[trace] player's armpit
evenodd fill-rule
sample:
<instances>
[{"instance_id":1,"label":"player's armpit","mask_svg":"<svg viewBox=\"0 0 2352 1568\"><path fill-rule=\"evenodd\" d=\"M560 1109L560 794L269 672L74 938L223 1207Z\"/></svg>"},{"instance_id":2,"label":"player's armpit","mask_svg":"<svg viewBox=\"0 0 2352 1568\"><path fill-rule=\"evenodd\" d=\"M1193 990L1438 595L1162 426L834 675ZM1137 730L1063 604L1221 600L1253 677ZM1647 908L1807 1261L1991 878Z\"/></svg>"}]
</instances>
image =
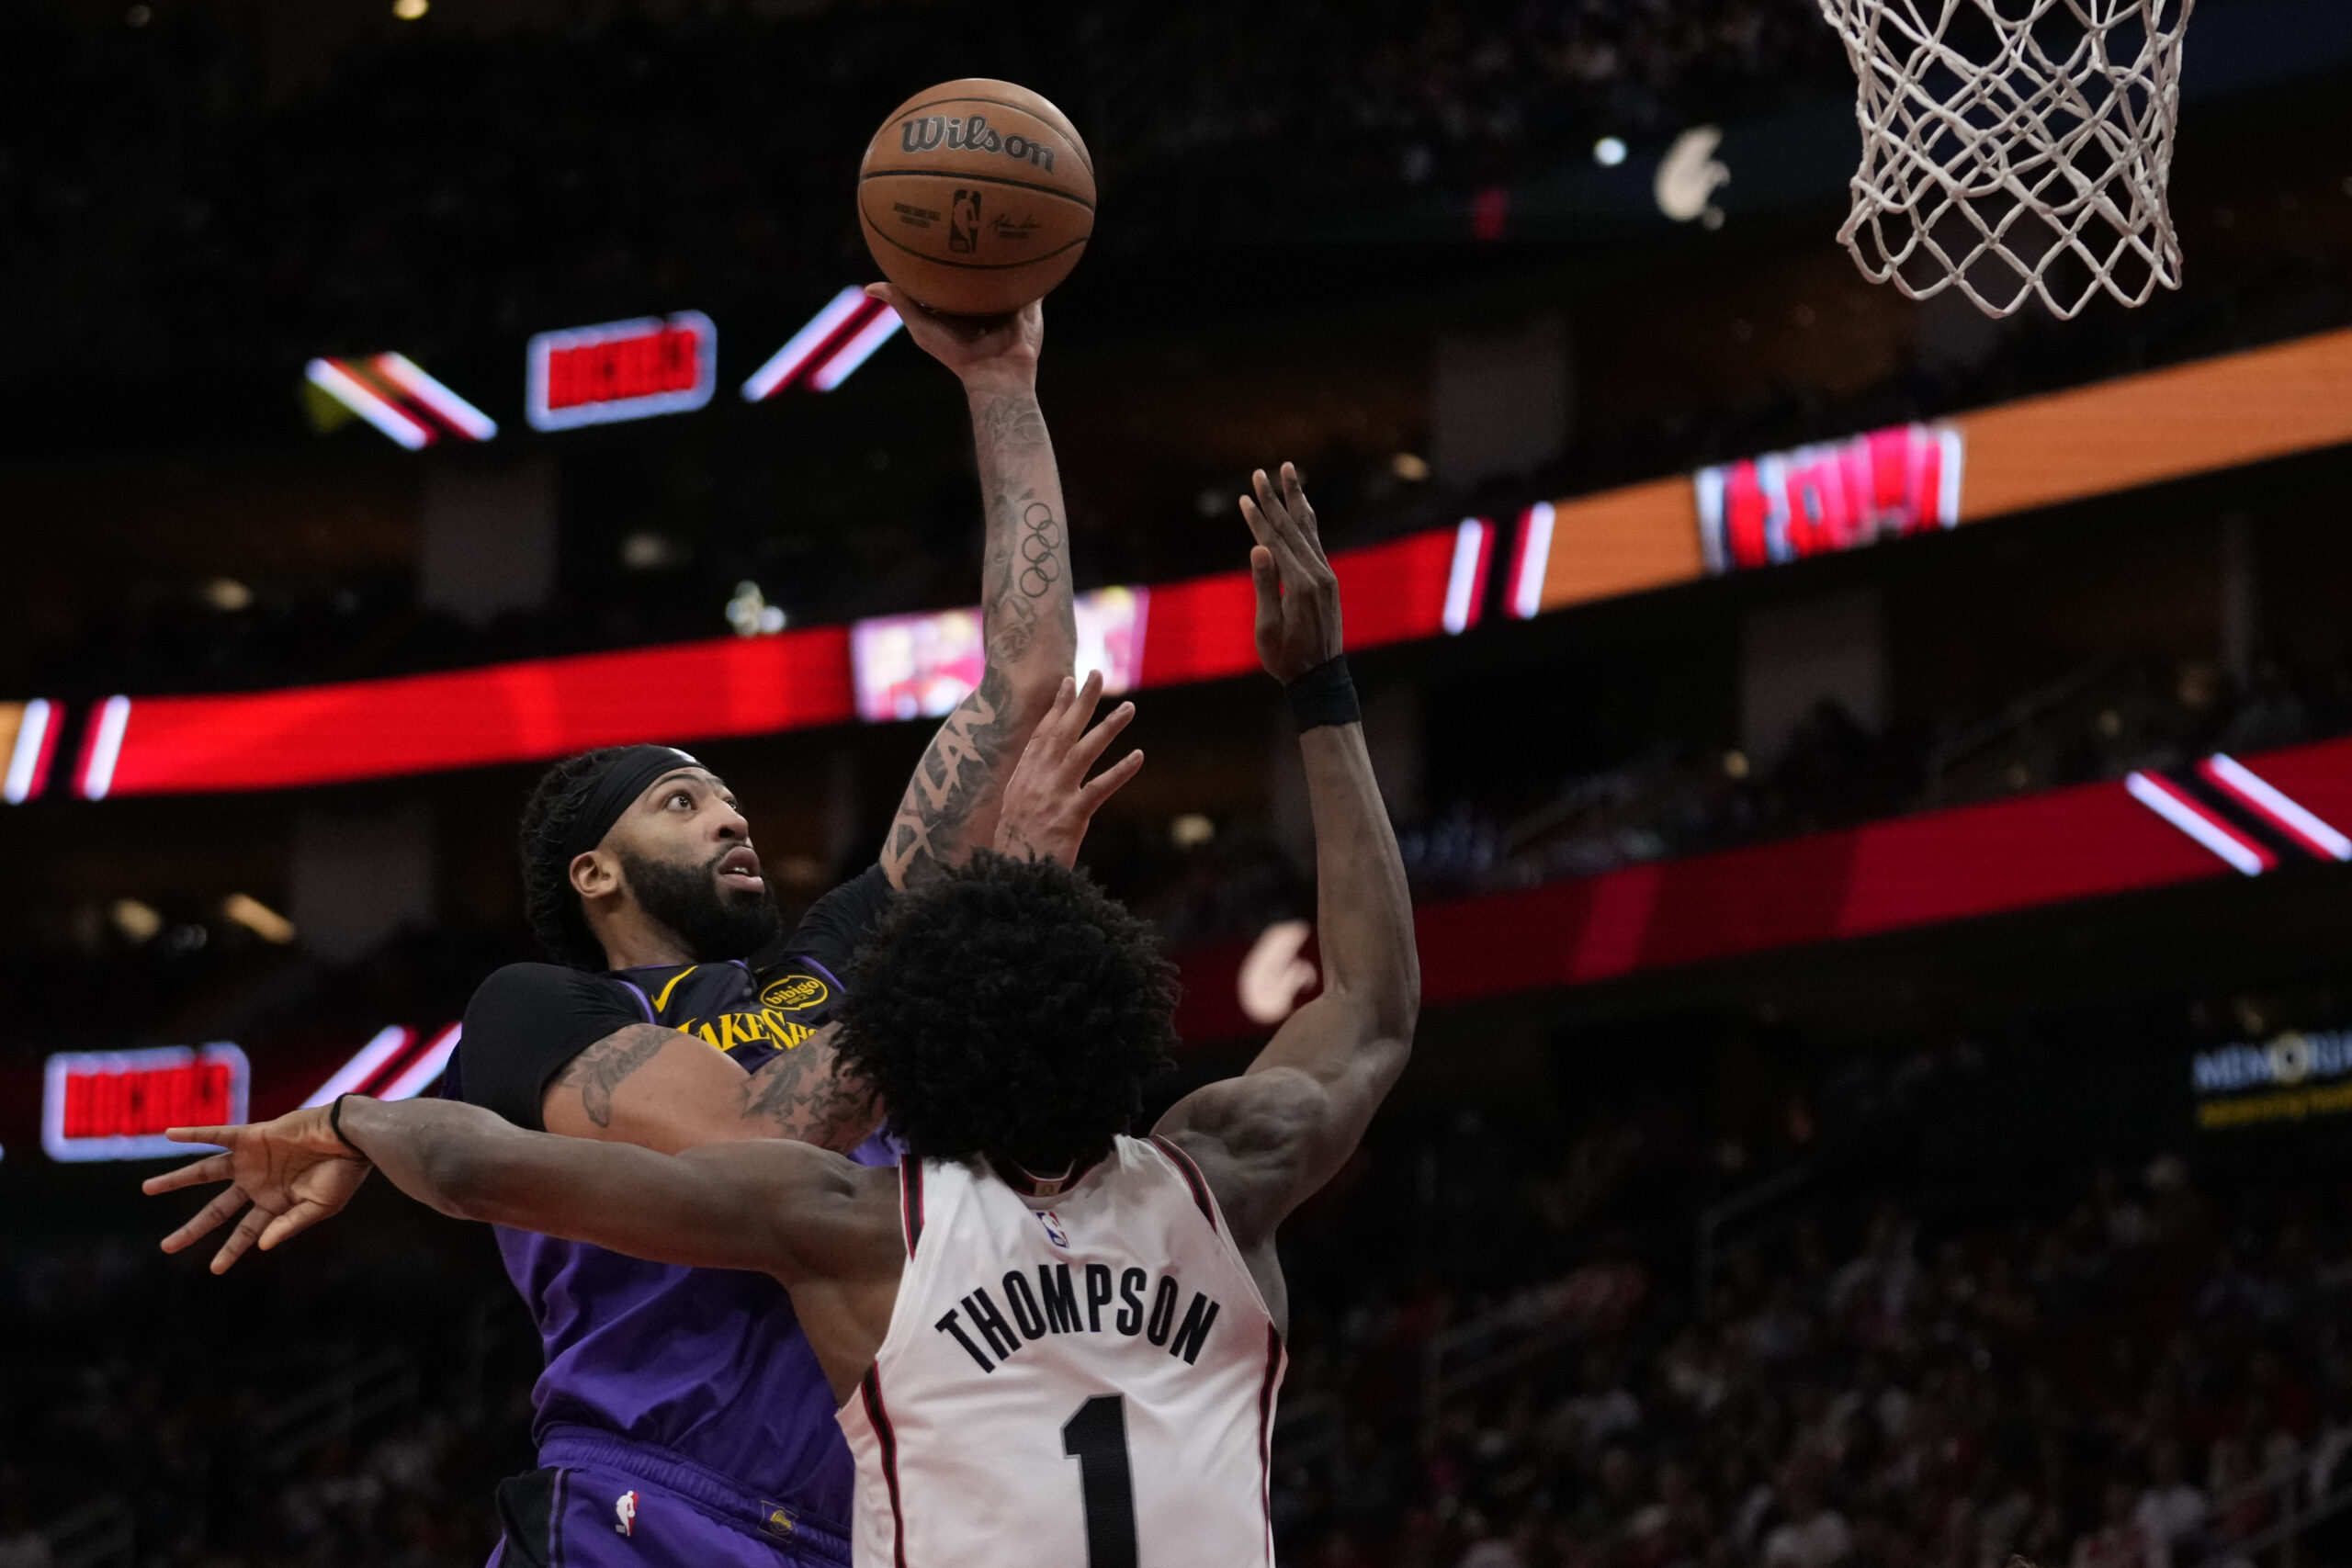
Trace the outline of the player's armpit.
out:
<instances>
[{"instance_id":1,"label":"player's armpit","mask_svg":"<svg viewBox=\"0 0 2352 1568\"><path fill-rule=\"evenodd\" d=\"M1326 991L1293 1012L1243 1075L1204 1086L1170 1107L1154 1130L1193 1153L1245 1252L1271 1240L1280 1222L1334 1177L1351 1156L1410 1055L1418 988L1406 979L1407 1000L1356 987L1338 987L1339 975L1328 974ZM1326 937L1327 967L1333 954Z\"/></svg>"},{"instance_id":2,"label":"player's armpit","mask_svg":"<svg viewBox=\"0 0 2352 1568\"><path fill-rule=\"evenodd\" d=\"M628 1026L585 1048L548 1082L542 1106L542 1122L548 1132L671 1153L712 1143L766 1138L795 1138L845 1151L865 1136L879 1117L861 1086L837 1080L831 1029L823 1030L748 1075L717 1048L692 1035L649 1023Z\"/></svg>"},{"instance_id":3,"label":"player's armpit","mask_svg":"<svg viewBox=\"0 0 2352 1568\"><path fill-rule=\"evenodd\" d=\"M1306 1073L1282 1068L1219 1081L1203 1087L1170 1107L1153 1130L1176 1143L1193 1157L1243 1251L1272 1236L1283 1219L1329 1176L1318 1156L1348 1122L1327 1087Z\"/></svg>"}]
</instances>

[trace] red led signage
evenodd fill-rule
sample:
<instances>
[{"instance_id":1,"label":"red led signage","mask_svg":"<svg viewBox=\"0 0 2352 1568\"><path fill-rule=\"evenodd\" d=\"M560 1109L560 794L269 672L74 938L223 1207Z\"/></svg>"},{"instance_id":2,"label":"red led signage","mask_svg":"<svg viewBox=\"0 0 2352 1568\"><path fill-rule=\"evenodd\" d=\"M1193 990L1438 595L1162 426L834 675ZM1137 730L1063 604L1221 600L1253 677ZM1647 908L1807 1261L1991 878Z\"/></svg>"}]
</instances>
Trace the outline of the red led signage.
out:
<instances>
[{"instance_id":1,"label":"red led signage","mask_svg":"<svg viewBox=\"0 0 2352 1568\"><path fill-rule=\"evenodd\" d=\"M1785 562L1924 531L1958 525L1963 449L1961 434L1951 426L1910 424L1704 468L1695 478L1702 553L1712 573Z\"/></svg>"},{"instance_id":2,"label":"red led signage","mask_svg":"<svg viewBox=\"0 0 2352 1568\"><path fill-rule=\"evenodd\" d=\"M2147 790L2120 780L2071 787L1996 803L1941 810L1686 859L1629 865L1596 875L1417 907L1415 924L1428 1007L1603 982L1624 976L2218 877L2352 859L2352 739L2336 739L2177 771L2171 794L2201 794L2198 820L2153 802ZM1243 1007L1241 982L1249 942L1183 953L1180 1034L1195 1043L1264 1032ZM2262 835L2279 847L2260 860L2235 852L2231 841ZM2226 836L2211 829L2226 812L2235 820Z\"/></svg>"},{"instance_id":3,"label":"red led signage","mask_svg":"<svg viewBox=\"0 0 2352 1568\"><path fill-rule=\"evenodd\" d=\"M460 671L226 695L111 698L92 723L101 743L86 747L74 788L84 798L288 787L550 758L598 746L660 739L684 741L769 733L847 721L854 716L847 626L828 626L754 638L729 637L620 652L522 661Z\"/></svg>"},{"instance_id":4,"label":"red led signage","mask_svg":"<svg viewBox=\"0 0 2352 1568\"><path fill-rule=\"evenodd\" d=\"M524 661L458 671L224 695L109 698L91 710L70 776L80 798L291 787L552 758L592 747L652 739L684 744L847 722L857 716L848 625L615 652ZM1347 646L1359 649L1464 629L1477 621L1494 527L1474 520L1333 556L1346 607ZM1138 613L1119 652L1121 668L1138 663L1137 684L1156 686L1254 673L1252 590L1246 570L1150 588L1148 624Z\"/></svg>"},{"instance_id":5,"label":"red led signage","mask_svg":"<svg viewBox=\"0 0 2352 1568\"><path fill-rule=\"evenodd\" d=\"M526 415L534 429L547 431L700 409L709 401L716 383L717 332L709 318L696 311L681 311L665 318L649 318L537 334L529 341L526 366Z\"/></svg>"},{"instance_id":6,"label":"red led signage","mask_svg":"<svg viewBox=\"0 0 2352 1568\"><path fill-rule=\"evenodd\" d=\"M175 1047L114 1053L67 1053L51 1055L45 1065L42 1143L51 1158L69 1162L153 1157L187 1152L161 1134L171 1126L233 1124L246 1120L249 1071L246 1057L237 1046L223 1043L196 1048Z\"/></svg>"},{"instance_id":7,"label":"red led signage","mask_svg":"<svg viewBox=\"0 0 2352 1568\"><path fill-rule=\"evenodd\" d=\"M1494 527L1474 519L1453 528L1429 530L1383 544L1336 552L1331 558L1343 606L1346 646L1355 650L1466 629L1478 621ZM1258 669L1253 639L1254 592L1246 570L1151 586L1148 628L1144 643L1140 684L1148 687L1237 676Z\"/></svg>"}]
</instances>

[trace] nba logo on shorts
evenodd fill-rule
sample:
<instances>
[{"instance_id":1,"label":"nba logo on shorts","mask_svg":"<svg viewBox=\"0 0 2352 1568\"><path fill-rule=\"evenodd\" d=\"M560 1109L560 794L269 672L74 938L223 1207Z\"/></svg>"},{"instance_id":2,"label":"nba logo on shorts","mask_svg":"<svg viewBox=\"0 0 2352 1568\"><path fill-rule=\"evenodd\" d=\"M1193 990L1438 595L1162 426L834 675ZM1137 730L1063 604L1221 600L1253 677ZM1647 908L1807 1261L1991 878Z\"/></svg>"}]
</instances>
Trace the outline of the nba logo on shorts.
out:
<instances>
[{"instance_id":1,"label":"nba logo on shorts","mask_svg":"<svg viewBox=\"0 0 2352 1568\"><path fill-rule=\"evenodd\" d=\"M615 1511L616 1518L616 1530L626 1537L634 1535L633 1526L638 1506L638 1494L633 1490L621 1494L615 1501Z\"/></svg>"},{"instance_id":2,"label":"nba logo on shorts","mask_svg":"<svg viewBox=\"0 0 2352 1568\"><path fill-rule=\"evenodd\" d=\"M1058 1227L1057 1216L1052 1211L1036 1212L1049 1240L1057 1247L1067 1248L1069 1245L1067 1235Z\"/></svg>"}]
</instances>

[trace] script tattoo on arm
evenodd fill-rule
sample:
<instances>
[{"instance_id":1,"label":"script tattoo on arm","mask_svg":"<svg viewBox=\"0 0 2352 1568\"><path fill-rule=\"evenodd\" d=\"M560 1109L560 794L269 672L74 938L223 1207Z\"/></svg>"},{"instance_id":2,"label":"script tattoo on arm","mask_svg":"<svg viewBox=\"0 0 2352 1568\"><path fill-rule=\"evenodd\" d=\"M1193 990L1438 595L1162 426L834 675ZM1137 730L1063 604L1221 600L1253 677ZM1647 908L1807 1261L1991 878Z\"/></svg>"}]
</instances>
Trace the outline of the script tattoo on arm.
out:
<instances>
[{"instance_id":1,"label":"script tattoo on arm","mask_svg":"<svg viewBox=\"0 0 2352 1568\"><path fill-rule=\"evenodd\" d=\"M985 670L980 685L946 718L918 762L886 839L880 861L891 885L903 889L940 865L960 863L967 849L971 817L985 800L992 800L1001 784L996 767L1005 752L1011 729L1011 714L1002 674L992 664Z\"/></svg>"},{"instance_id":2,"label":"script tattoo on arm","mask_svg":"<svg viewBox=\"0 0 2352 1568\"><path fill-rule=\"evenodd\" d=\"M828 1025L796 1047L788 1049L746 1077L742 1090L741 1114L770 1128L768 1135L797 1139L842 1153L852 1149L877 1126L882 1113L871 1088L841 1068L832 1043L835 1026Z\"/></svg>"},{"instance_id":3,"label":"script tattoo on arm","mask_svg":"<svg viewBox=\"0 0 2352 1568\"><path fill-rule=\"evenodd\" d=\"M673 1031L650 1023L629 1025L587 1046L560 1069L552 1083L555 1088L578 1088L584 1114L598 1128L611 1127L614 1094L618 1086L650 1060L674 1034Z\"/></svg>"},{"instance_id":4,"label":"script tattoo on arm","mask_svg":"<svg viewBox=\"0 0 2352 1568\"><path fill-rule=\"evenodd\" d=\"M1049 434L1035 394L1025 390L981 398L973 406L975 439L987 508L982 611L985 667L979 685L944 722L915 770L886 840L881 860L888 879L901 889L937 867L961 863L973 848L991 839L1004 774L1073 661L1076 640L1067 538Z\"/></svg>"}]
</instances>

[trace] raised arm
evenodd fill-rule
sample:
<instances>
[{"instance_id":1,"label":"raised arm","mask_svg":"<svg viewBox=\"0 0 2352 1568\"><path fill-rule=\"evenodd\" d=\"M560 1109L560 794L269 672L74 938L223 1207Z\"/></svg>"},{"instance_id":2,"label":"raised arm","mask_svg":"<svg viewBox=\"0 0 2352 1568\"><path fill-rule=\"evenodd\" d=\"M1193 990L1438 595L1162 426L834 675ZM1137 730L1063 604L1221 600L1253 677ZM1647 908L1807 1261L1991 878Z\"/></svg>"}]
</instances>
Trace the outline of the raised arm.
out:
<instances>
[{"instance_id":1,"label":"raised arm","mask_svg":"<svg viewBox=\"0 0 2352 1568\"><path fill-rule=\"evenodd\" d=\"M1065 690L1075 658L1075 628L1065 507L1053 450L1035 390L1043 315L1035 303L1009 317L979 321L932 313L883 284L870 290L899 310L915 342L959 376L970 412L987 523L981 583L985 666L979 685L944 720L914 770L884 843L880 863L891 886L900 888L933 865L958 863L999 837L1005 784L1034 732ZM550 1131L673 1151L723 1140L790 1137L847 1151L872 1131L879 1112L862 1086L836 1074L830 1027L771 1059L748 1077L701 1042L653 1024L633 1024L591 1044L548 1084L542 1113ZM1074 859L1078 837L1065 830L1054 835L1051 852ZM1033 824L1023 841L1046 842L1046 829ZM1105 720L1114 735L1132 709ZM1068 829L1066 808L1050 827Z\"/></svg>"},{"instance_id":2,"label":"raised arm","mask_svg":"<svg viewBox=\"0 0 2352 1568\"><path fill-rule=\"evenodd\" d=\"M986 516L982 589L984 669L977 688L945 718L917 766L885 841L881 863L893 886L903 887L931 866L958 864L994 839L1005 778L1074 665L1076 640L1067 518L1052 444L1035 390L1043 329L1041 307L1035 302L1009 317L982 320L939 315L915 304L887 284L870 289L898 310L917 343L959 375L969 404Z\"/></svg>"},{"instance_id":3,"label":"raised arm","mask_svg":"<svg viewBox=\"0 0 2352 1568\"><path fill-rule=\"evenodd\" d=\"M1322 991L1286 1021L1243 1076L1205 1086L1171 1107L1157 1128L1195 1156L1246 1254L1270 1261L1272 1234L1282 1219L1332 1176L1348 1157L1407 1062L1418 1013L1419 985L1409 897L1400 857L1345 682L1337 586L1295 469L1284 464L1278 491L1261 470L1241 509L1258 542L1251 554L1258 650L1267 671L1290 690L1305 727L1300 737L1317 848Z\"/></svg>"}]
</instances>

